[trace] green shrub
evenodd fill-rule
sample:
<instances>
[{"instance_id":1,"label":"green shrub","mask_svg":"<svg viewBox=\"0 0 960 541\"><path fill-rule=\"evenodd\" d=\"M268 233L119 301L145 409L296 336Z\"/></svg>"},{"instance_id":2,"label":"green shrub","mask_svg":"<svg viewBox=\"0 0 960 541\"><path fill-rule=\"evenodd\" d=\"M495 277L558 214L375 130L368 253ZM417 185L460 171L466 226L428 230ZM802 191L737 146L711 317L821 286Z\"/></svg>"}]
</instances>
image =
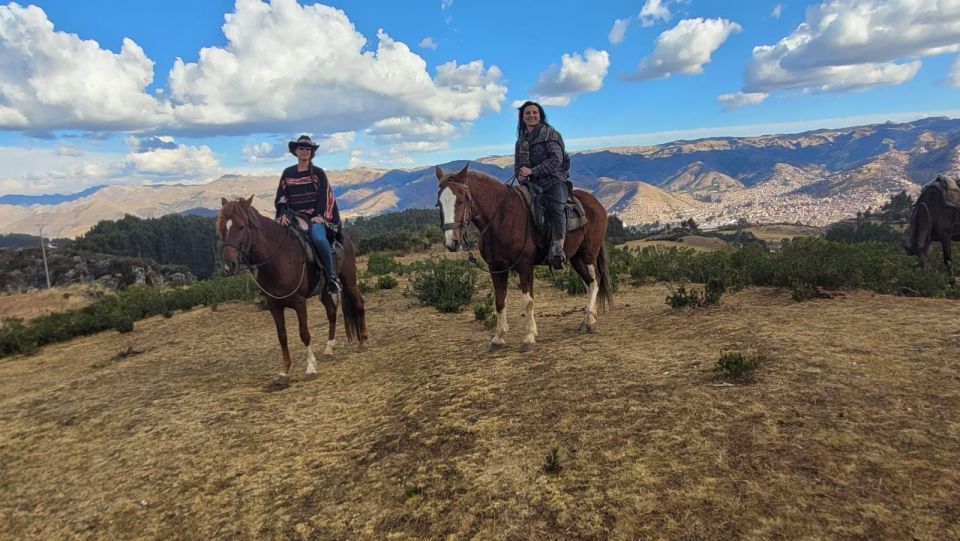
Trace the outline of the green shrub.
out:
<instances>
[{"instance_id":1,"label":"green shrub","mask_svg":"<svg viewBox=\"0 0 960 541\"><path fill-rule=\"evenodd\" d=\"M553 447L544 457L544 461L540 468L544 473L551 474L557 474L561 472L563 468L559 453L559 448Z\"/></svg>"},{"instance_id":2,"label":"green shrub","mask_svg":"<svg viewBox=\"0 0 960 541\"><path fill-rule=\"evenodd\" d=\"M581 277L568 265L559 270L552 270L546 267L535 267L535 276L547 281L554 287L566 292L570 295L586 294L586 287Z\"/></svg>"},{"instance_id":3,"label":"green shrub","mask_svg":"<svg viewBox=\"0 0 960 541\"><path fill-rule=\"evenodd\" d=\"M358 283L358 288L361 294L365 294L370 293L378 289L376 284L372 285L365 280L360 280Z\"/></svg>"},{"instance_id":4,"label":"green shrub","mask_svg":"<svg viewBox=\"0 0 960 541\"><path fill-rule=\"evenodd\" d=\"M816 288L805 282L796 279L791 286L791 298L797 302L801 302L812 299L816 293Z\"/></svg>"},{"instance_id":5,"label":"green shrub","mask_svg":"<svg viewBox=\"0 0 960 541\"><path fill-rule=\"evenodd\" d=\"M390 275L383 275L378 277L376 284L378 289L393 289L397 287L398 283L397 279Z\"/></svg>"},{"instance_id":6,"label":"green shrub","mask_svg":"<svg viewBox=\"0 0 960 541\"><path fill-rule=\"evenodd\" d=\"M378 252L370 254L367 264L367 275L372 276L380 276L396 272L401 267L391 256Z\"/></svg>"},{"instance_id":7,"label":"green shrub","mask_svg":"<svg viewBox=\"0 0 960 541\"><path fill-rule=\"evenodd\" d=\"M439 311L448 313L457 312L471 301L476 289L477 271L467 261L446 259L431 259L426 261L423 270L415 271L411 281L412 292L417 299L426 304L436 307Z\"/></svg>"},{"instance_id":8,"label":"green shrub","mask_svg":"<svg viewBox=\"0 0 960 541\"><path fill-rule=\"evenodd\" d=\"M695 289L687 290L685 285L680 285L676 290L672 290L666 297L666 303L673 308L679 308L687 306L700 307L703 300L702 291Z\"/></svg>"},{"instance_id":9,"label":"green shrub","mask_svg":"<svg viewBox=\"0 0 960 541\"><path fill-rule=\"evenodd\" d=\"M714 371L718 373L723 377L733 380L742 380L751 377L763 360L762 356L754 354L750 355L737 351L732 352L726 352L721 355L715 366Z\"/></svg>"}]
</instances>

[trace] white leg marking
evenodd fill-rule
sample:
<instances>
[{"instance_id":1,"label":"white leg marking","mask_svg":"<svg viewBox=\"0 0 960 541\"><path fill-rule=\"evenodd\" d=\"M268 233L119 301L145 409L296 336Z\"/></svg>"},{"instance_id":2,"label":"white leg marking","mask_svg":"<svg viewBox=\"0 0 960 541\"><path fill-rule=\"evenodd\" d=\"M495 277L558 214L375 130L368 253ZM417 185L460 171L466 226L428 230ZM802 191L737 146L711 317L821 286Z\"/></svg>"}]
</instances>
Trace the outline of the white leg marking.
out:
<instances>
[{"instance_id":1,"label":"white leg marking","mask_svg":"<svg viewBox=\"0 0 960 541\"><path fill-rule=\"evenodd\" d=\"M317 373L316 364L316 359L314 354L310 346L306 346L306 363L307 361L306 374L308 375Z\"/></svg>"},{"instance_id":2,"label":"white leg marking","mask_svg":"<svg viewBox=\"0 0 960 541\"><path fill-rule=\"evenodd\" d=\"M534 318L534 301L531 293L524 291L522 299L522 304L525 320L525 336L522 343L532 344L536 342L537 332L536 324Z\"/></svg>"},{"instance_id":3,"label":"white leg marking","mask_svg":"<svg viewBox=\"0 0 960 541\"><path fill-rule=\"evenodd\" d=\"M594 265L588 265L587 267L589 275L592 281L589 287L587 305L585 311L582 327L584 327L588 330L592 330L592 328L596 323L596 305L599 288L599 284L596 277L596 271Z\"/></svg>"},{"instance_id":4,"label":"white leg marking","mask_svg":"<svg viewBox=\"0 0 960 541\"><path fill-rule=\"evenodd\" d=\"M333 355L333 349L336 343L336 342L335 338L334 340L329 340L326 342L326 346L324 351L324 355Z\"/></svg>"},{"instance_id":5,"label":"white leg marking","mask_svg":"<svg viewBox=\"0 0 960 541\"><path fill-rule=\"evenodd\" d=\"M503 310L497 311L496 315L497 317L497 325L495 330L495 334L492 340L492 343L500 345L505 344L505 339L509 329L506 317L506 306Z\"/></svg>"},{"instance_id":6,"label":"white leg marking","mask_svg":"<svg viewBox=\"0 0 960 541\"><path fill-rule=\"evenodd\" d=\"M448 186L440 193L439 200L441 206L442 218L445 225L454 224L456 196ZM452 249L456 241L452 230L447 229L444 233L444 241L445 245L448 249Z\"/></svg>"}]
</instances>

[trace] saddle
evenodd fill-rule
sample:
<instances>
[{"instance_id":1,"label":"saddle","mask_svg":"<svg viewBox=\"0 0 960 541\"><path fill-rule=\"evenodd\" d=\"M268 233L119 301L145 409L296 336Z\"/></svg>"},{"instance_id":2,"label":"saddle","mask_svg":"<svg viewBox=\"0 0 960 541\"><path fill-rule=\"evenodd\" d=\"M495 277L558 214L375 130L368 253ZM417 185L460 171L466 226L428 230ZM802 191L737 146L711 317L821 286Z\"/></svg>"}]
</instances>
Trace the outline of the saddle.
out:
<instances>
[{"instance_id":1,"label":"saddle","mask_svg":"<svg viewBox=\"0 0 960 541\"><path fill-rule=\"evenodd\" d=\"M546 220L546 209L547 201L539 186L529 183L521 183L516 186L528 207L531 215L531 219L535 229L542 233L547 233ZM571 190L570 195L564 206L567 219L567 232L586 226L587 222L586 213L580 201L576 198Z\"/></svg>"},{"instance_id":2,"label":"saddle","mask_svg":"<svg viewBox=\"0 0 960 541\"><path fill-rule=\"evenodd\" d=\"M288 227L299 241L304 251L308 262L322 274L324 269L322 264L316 253L316 249L312 241L309 236L309 230L310 224L304 217L297 215L291 215L291 221ZM338 240L334 239L330 242L333 250L334 265L338 275L342 271L343 259L343 246ZM309 296L313 296L322 288L324 281L319 279L316 286ZM328 240L332 229L327 228Z\"/></svg>"},{"instance_id":3,"label":"saddle","mask_svg":"<svg viewBox=\"0 0 960 541\"><path fill-rule=\"evenodd\" d=\"M940 189L945 201L948 206L960 208L960 187L958 184L956 179L942 175L938 175L936 179L931 184Z\"/></svg>"}]
</instances>

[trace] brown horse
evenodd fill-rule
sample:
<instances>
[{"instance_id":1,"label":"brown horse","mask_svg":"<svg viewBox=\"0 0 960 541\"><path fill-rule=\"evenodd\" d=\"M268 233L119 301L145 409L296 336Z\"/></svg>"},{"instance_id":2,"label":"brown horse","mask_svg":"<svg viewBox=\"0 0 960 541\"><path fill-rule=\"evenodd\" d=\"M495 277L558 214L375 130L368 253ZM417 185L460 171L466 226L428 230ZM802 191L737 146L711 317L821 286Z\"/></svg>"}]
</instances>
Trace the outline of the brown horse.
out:
<instances>
[{"instance_id":1,"label":"brown horse","mask_svg":"<svg viewBox=\"0 0 960 541\"><path fill-rule=\"evenodd\" d=\"M951 240L960 240L960 208L948 204L946 199L945 188L946 181L938 177L935 181L924 187L915 204L910 221L910 230L909 243L906 248L908 254L918 256L920 267L926 266L927 251L932 242L941 242L944 262L949 276L953 281L953 274L951 252Z\"/></svg>"},{"instance_id":2,"label":"brown horse","mask_svg":"<svg viewBox=\"0 0 960 541\"><path fill-rule=\"evenodd\" d=\"M504 347L508 328L505 311L505 301L509 273L514 270L519 276L523 297L524 336L520 351L528 351L535 344L538 332L534 314L533 267L542 262L548 246L529 218L529 210L519 191L482 172L468 170L467 166L457 173L448 175L438 166L435 171L439 182L438 200L445 232L444 243L448 250L456 251L465 244L466 225L471 222L480 230L479 250L488 267L494 287L497 325L490 347L491 352ZM573 190L587 214L588 224L567 234L564 246L566 258L587 285L588 299L580 330L595 331L598 302L601 310L612 301L604 245L607 226L606 210L593 195L581 190Z\"/></svg>"},{"instance_id":3,"label":"brown horse","mask_svg":"<svg viewBox=\"0 0 960 541\"><path fill-rule=\"evenodd\" d=\"M233 201L222 199L222 207L218 214L217 227L222 244L222 256L226 273L231 274L250 269L258 286L265 295L268 308L274 320L283 358L283 371L273 384L283 387L288 386L291 360L287 342L284 309L291 308L297 313L300 337L306 349L306 366L305 380L317 379L316 359L310 347L311 337L307 321L306 300L323 280L318 268L307 260L306 253L296 235L287 228L261 215L252 205L252 197ZM354 245L348 237L344 235L342 258L337 258L338 275L343 286L342 307L348 342L356 338L361 349L365 349L367 338L364 303L358 288ZM328 338L324 352L325 357L332 356L336 338L337 299L329 294L325 287L320 287L321 293L320 299L325 308L328 321Z\"/></svg>"}]
</instances>

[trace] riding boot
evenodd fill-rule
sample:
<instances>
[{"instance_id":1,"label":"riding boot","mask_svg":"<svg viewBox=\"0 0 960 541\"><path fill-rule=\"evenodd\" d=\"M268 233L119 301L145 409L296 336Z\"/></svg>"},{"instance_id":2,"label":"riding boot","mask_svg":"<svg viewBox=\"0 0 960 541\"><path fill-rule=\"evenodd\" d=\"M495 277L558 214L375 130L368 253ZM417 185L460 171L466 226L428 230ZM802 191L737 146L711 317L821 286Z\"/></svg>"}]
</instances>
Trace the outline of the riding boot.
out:
<instances>
[{"instance_id":1,"label":"riding boot","mask_svg":"<svg viewBox=\"0 0 960 541\"><path fill-rule=\"evenodd\" d=\"M547 260L549 266L555 270L559 270L563 268L565 257L563 247L564 239L560 239L552 241L552 242Z\"/></svg>"}]
</instances>

